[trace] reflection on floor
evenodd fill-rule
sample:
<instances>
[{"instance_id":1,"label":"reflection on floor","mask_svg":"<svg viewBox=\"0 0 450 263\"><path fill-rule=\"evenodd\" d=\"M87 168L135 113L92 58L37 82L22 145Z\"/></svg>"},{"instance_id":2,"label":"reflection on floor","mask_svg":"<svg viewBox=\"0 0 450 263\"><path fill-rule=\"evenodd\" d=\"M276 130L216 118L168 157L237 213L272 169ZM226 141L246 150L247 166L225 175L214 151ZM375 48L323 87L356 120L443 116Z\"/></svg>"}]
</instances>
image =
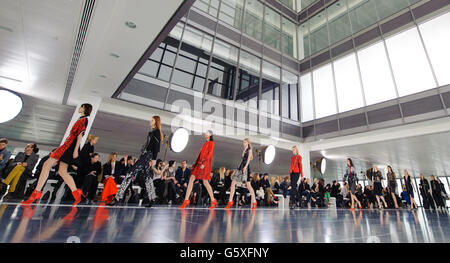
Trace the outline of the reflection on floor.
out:
<instances>
[{"instance_id":1,"label":"reflection on floor","mask_svg":"<svg viewBox=\"0 0 450 263\"><path fill-rule=\"evenodd\" d=\"M299 210L259 209L255 211L244 209L235 209L228 211L221 209L210 211L208 209L196 208L181 210L175 207L159 206L151 208L137 207L78 206L74 208L69 205L42 205L22 206L16 203L0 203L0 242L50 242L54 243L65 242L156 242L160 243L171 242L258 242L306 242L310 243L325 242L450 242L450 228L449 211L434 211L419 209L415 211L403 210L364 210L352 212L348 210Z\"/></svg>"}]
</instances>

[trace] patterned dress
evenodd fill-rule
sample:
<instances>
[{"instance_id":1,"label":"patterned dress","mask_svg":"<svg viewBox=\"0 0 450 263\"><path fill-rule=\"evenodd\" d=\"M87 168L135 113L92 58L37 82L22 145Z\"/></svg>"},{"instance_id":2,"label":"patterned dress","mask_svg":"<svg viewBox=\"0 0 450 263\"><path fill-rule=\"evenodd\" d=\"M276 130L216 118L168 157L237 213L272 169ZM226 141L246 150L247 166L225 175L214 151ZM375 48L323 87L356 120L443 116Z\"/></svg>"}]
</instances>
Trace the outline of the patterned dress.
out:
<instances>
[{"instance_id":1,"label":"patterned dress","mask_svg":"<svg viewBox=\"0 0 450 263\"><path fill-rule=\"evenodd\" d=\"M88 125L88 120L86 116L81 116L75 123L72 127L68 136L65 141L61 146L56 149L50 157L56 159L65 163L69 165L73 164L74 160L73 155L75 148L77 140L78 135L86 130L86 128Z\"/></svg>"}]
</instances>

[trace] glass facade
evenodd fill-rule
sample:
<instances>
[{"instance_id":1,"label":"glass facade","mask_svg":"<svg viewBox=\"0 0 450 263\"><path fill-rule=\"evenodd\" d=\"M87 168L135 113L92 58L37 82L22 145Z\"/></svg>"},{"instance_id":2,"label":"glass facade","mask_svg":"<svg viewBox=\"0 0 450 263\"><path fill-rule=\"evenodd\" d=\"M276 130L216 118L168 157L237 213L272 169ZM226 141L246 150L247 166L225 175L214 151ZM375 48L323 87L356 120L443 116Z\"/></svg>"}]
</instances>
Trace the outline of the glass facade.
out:
<instances>
[{"instance_id":1,"label":"glass facade","mask_svg":"<svg viewBox=\"0 0 450 263\"><path fill-rule=\"evenodd\" d=\"M278 62L273 55L262 54L263 49L257 50L256 46L246 46L246 42L239 40L233 44L226 40L231 38L218 31L206 33L187 16L184 21L180 21L139 70L140 74L180 87L205 93L222 99L239 101L251 108L303 123L342 113L450 84L448 69L450 65L450 12L444 13L418 22L405 25L401 31L374 39L361 46L336 56L331 51L328 60L311 65L300 72L295 71L295 64L285 64L281 54L296 59L300 64L302 59L326 50L332 45L336 44L387 17L418 1L402 0L396 2L384 0L339 0L323 9L300 25L261 1L255 0L197 0L192 8L196 12L213 16L220 24L243 34L270 49L271 54L280 54ZM282 1L283 5L296 9L310 5L313 1Z\"/></svg>"}]
</instances>

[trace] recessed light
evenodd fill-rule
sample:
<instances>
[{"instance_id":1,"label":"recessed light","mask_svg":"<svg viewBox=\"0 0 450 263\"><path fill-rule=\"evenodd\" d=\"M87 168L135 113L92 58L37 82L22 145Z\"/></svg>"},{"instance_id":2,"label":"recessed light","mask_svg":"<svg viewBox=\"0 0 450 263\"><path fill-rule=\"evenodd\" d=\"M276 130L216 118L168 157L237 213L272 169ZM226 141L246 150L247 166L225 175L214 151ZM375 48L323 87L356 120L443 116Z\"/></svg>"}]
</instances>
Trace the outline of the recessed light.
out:
<instances>
[{"instance_id":1,"label":"recessed light","mask_svg":"<svg viewBox=\"0 0 450 263\"><path fill-rule=\"evenodd\" d=\"M128 27L133 29L137 27L135 23L131 21L126 21L125 23L126 27L127 25Z\"/></svg>"},{"instance_id":2,"label":"recessed light","mask_svg":"<svg viewBox=\"0 0 450 263\"><path fill-rule=\"evenodd\" d=\"M120 56L118 54L114 53L110 53L110 57L111 56L115 58L119 58Z\"/></svg>"},{"instance_id":3,"label":"recessed light","mask_svg":"<svg viewBox=\"0 0 450 263\"><path fill-rule=\"evenodd\" d=\"M99 77L103 78L107 78L107 75L102 74L97 76L99 76Z\"/></svg>"}]
</instances>

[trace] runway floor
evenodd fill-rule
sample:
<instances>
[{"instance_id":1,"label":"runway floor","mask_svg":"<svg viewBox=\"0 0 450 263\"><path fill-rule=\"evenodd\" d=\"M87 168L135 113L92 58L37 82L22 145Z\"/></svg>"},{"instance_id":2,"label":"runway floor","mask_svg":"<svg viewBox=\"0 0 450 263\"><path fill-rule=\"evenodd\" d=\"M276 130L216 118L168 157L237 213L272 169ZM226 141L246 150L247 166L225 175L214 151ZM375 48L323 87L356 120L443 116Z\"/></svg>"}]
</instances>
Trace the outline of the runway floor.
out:
<instances>
[{"instance_id":1,"label":"runway floor","mask_svg":"<svg viewBox=\"0 0 450 263\"><path fill-rule=\"evenodd\" d=\"M0 242L5 243L15 242L28 243L40 242L59 243L63 242L102 243L127 243L131 242L148 243L170 243L175 242L204 243L240 243L244 242L267 243L362 243L371 242L394 243L446 243L450 242L450 225L449 210L443 211L424 210L420 208L416 210L357 210L353 212L346 209L338 209L284 210L276 208L259 208L255 211L239 208L226 211L222 207L210 212L207 208L189 208L181 211L177 207L157 206L149 208L135 206L119 207L111 207L99 205L78 205L75 209L71 205L43 204L22 207L19 203L0 203Z\"/></svg>"}]
</instances>

